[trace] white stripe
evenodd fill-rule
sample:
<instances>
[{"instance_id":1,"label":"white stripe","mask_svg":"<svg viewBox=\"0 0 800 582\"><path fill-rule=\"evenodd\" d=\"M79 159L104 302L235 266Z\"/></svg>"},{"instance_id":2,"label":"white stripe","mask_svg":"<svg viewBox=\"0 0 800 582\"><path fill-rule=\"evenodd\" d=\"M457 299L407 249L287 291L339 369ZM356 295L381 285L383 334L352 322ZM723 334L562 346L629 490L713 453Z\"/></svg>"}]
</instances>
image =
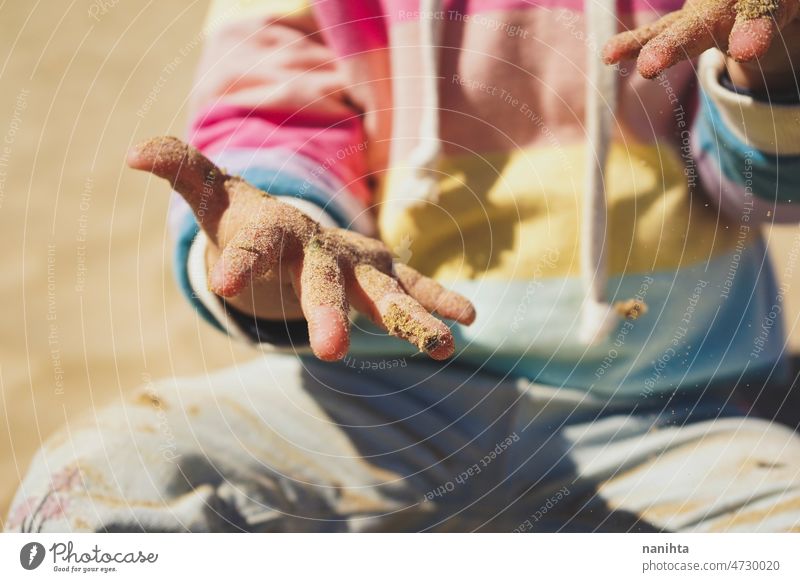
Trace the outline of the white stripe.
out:
<instances>
[{"instance_id":1,"label":"white stripe","mask_svg":"<svg viewBox=\"0 0 800 582\"><path fill-rule=\"evenodd\" d=\"M616 73L614 69L603 64L597 51L597 42L586 42L586 53L589 81L586 91L586 123L588 140L581 241L581 275L586 292L586 300L583 307L581 336L589 345L602 341L616 322L614 314L605 299L608 274L606 237L607 209L604 175L609 148L609 140L616 101ZM585 0L585 21L590 30L590 37L599 42L609 39L616 31L617 25L615 0Z\"/></svg>"},{"instance_id":2,"label":"white stripe","mask_svg":"<svg viewBox=\"0 0 800 582\"><path fill-rule=\"evenodd\" d=\"M724 54L717 49L711 49L703 54L699 61L699 79L703 89L717 107L728 128L744 143L753 148L769 154L778 155L800 155L800 105L776 105L758 101L748 96L737 94L720 85L719 78L726 66Z\"/></svg>"}]
</instances>

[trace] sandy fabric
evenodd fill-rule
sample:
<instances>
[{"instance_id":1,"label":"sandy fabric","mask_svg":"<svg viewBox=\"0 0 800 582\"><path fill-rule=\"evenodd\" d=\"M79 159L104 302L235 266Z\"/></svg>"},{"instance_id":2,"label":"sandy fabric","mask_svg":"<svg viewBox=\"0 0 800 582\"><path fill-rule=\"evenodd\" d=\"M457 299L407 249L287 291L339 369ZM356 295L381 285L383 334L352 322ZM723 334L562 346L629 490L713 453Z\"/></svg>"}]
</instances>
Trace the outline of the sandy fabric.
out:
<instances>
[{"instance_id":1,"label":"sandy fabric","mask_svg":"<svg viewBox=\"0 0 800 582\"><path fill-rule=\"evenodd\" d=\"M105 409L53 437L37 455L12 505L6 529L25 532L136 531L160 532L207 531L303 532L358 531L627 531L760 532L796 531L800 525L800 436L783 425L742 415L723 392L655 399L632 409L591 398L580 390L548 387L417 357L328 363L274 354L211 375L153 382L133 393L127 406Z\"/></svg>"}]
</instances>

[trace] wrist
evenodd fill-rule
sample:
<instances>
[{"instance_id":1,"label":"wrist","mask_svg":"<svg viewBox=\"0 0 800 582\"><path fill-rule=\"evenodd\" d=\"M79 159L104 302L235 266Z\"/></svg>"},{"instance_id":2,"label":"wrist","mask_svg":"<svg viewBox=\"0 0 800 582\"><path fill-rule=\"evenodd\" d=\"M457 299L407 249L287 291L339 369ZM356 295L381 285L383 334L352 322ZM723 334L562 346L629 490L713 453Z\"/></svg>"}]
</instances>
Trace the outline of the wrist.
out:
<instances>
[{"instance_id":1,"label":"wrist","mask_svg":"<svg viewBox=\"0 0 800 582\"><path fill-rule=\"evenodd\" d=\"M753 63L740 63L727 56L726 61L727 72L733 85L741 88L755 95L766 96L773 94L784 94L797 90L797 81L800 70L794 70L790 68L783 70L770 70Z\"/></svg>"}]
</instances>

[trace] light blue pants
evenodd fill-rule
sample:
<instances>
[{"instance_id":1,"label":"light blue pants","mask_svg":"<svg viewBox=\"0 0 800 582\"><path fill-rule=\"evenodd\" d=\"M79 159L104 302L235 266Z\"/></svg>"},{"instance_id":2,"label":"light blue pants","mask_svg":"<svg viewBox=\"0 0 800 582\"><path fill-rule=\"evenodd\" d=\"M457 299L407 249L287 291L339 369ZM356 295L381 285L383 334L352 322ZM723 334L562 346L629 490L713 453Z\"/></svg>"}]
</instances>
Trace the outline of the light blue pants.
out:
<instances>
[{"instance_id":1,"label":"light blue pants","mask_svg":"<svg viewBox=\"0 0 800 582\"><path fill-rule=\"evenodd\" d=\"M751 417L725 404L725 396L655 398L645 406L611 406L574 391L543 386L421 359L375 360L332 364L271 354L249 364L200 378L163 380L140 388L127 406L107 409L53 437L35 458L14 502L5 527L15 531L476 531L779 531L800 529L800 439L791 429Z\"/></svg>"}]
</instances>

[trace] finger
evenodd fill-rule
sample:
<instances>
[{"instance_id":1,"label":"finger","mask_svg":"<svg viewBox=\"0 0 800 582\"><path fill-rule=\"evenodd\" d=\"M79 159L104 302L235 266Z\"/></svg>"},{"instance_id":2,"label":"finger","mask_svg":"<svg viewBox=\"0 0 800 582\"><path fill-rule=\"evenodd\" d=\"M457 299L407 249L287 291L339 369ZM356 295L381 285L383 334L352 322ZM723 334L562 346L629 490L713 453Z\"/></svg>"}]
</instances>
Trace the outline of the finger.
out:
<instances>
[{"instance_id":1,"label":"finger","mask_svg":"<svg viewBox=\"0 0 800 582\"><path fill-rule=\"evenodd\" d=\"M345 356L349 347L349 332L350 324L348 316L349 306L345 293L345 281L339 264L336 258L320 247L315 247L312 241L303 257L299 275L293 272L296 282L295 286L299 296L303 313L308 323L309 335L311 347L315 355L322 360L331 361L339 360Z\"/></svg>"},{"instance_id":2,"label":"finger","mask_svg":"<svg viewBox=\"0 0 800 582\"><path fill-rule=\"evenodd\" d=\"M260 212L248 225L240 230L225 247L219 259L212 269L209 279L209 288L215 293L224 297L232 297L239 294L252 280L278 265L282 251L289 242L289 233L276 223L267 221Z\"/></svg>"},{"instance_id":3,"label":"finger","mask_svg":"<svg viewBox=\"0 0 800 582\"><path fill-rule=\"evenodd\" d=\"M408 341L435 359L440 360L450 357L454 350L454 340L448 327L429 313L415 300L404 292L396 280L369 265L358 265L354 270L357 284L372 304L372 318L377 323L382 324L390 334Z\"/></svg>"},{"instance_id":4,"label":"finger","mask_svg":"<svg viewBox=\"0 0 800 582\"><path fill-rule=\"evenodd\" d=\"M134 146L127 154L127 163L131 168L150 172L169 181L174 189L186 200L201 224L205 221L218 221L228 204L229 199L224 182L230 177L196 149L174 137L167 136L154 138Z\"/></svg>"},{"instance_id":5,"label":"finger","mask_svg":"<svg viewBox=\"0 0 800 582\"><path fill-rule=\"evenodd\" d=\"M607 64L615 64L623 60L632 59L638 55L644 45L678 20L681 16L681 12L671 12L654 23L615 35L605 44L602 55L603 61Z\"/></svg>"},{"instance_id":6,"label":"finger","mask_svg":"<svg viewBox=\"0 0 800 582\"><path fill-rule=\"evenodd\" d=\"M694 12L683 16L680 20L646 44L639 54L637 68L640 74L646 78L654 78L665 70L681 61L695 58L708 49L719 45L717 38L724 38L726 42L734 21L734 16L727 12L716 12L712 15Z\"/></svg>"},{"instance_id":7,"label":"finger","mask_svg":"<svg viewBox=\"0 0 800 582\"><path fill-rule=\"evenodd\" d=\"M800 3L794 1L788 2L749 0L742 0L736 4L737 17L729 38L729 53L736 61L745 62L760 58L766 54L775 38L785 26L795 18L800 10Z\"/></svg>"},{"instance_id":8,"label":"finger","mask_svg":"<svg viewBox=\"0 0 800 582\"><path fill-rule=\"evenodd\" d=\"M732 58L739 62L751 61L762 57L768 50L778 30L777 25L771 17L764 17L756 19L747 19L739 15L730 34L728 51Z\"/></svg>"},{"instance_id":9,"label":"finger","mask_svg":"<svg viewBox=\"0 0 800 582\"><path fill-rule=\"evenodd\" d=\"M434 280L423 275L414 269L402 263L395 263L394 268L395 274L406 293L418 301L428 312L435 312L444 317L456 321L465 325L469 325L474 322L476 315L475 309L471 302L460 294L450 291Z\"/></svg>"}]
</instances>

